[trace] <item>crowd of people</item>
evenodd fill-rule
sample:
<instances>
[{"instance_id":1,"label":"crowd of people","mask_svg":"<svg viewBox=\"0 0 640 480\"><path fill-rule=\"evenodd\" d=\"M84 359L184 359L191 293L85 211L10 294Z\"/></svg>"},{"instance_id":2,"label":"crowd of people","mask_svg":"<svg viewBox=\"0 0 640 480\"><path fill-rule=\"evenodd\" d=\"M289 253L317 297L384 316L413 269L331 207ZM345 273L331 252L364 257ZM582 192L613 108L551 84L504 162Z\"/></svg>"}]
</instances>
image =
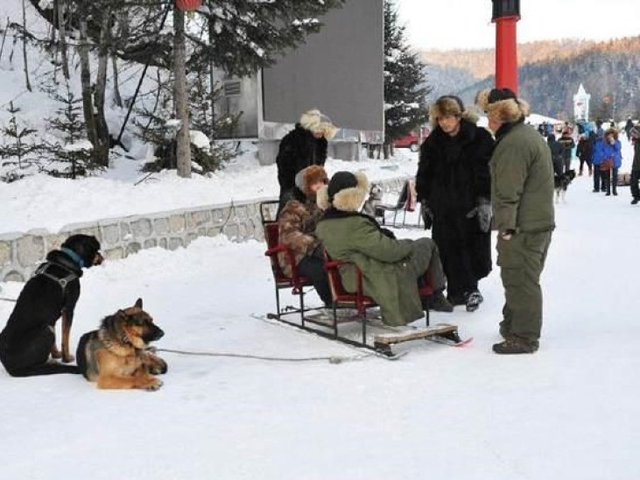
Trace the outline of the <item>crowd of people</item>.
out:
<instances>
[{"instance_id":1,"label":"crowd of people","mask_svg":"<svg viewBox=\"0 0 640 480\"><path fill-rule=\"evenodd\" d=\"M550 150L542 137L524 121L529 111L528 104L508 89L492 89L478 93L477 105L488 115L490 132L476 125L477 117L467 110L460 98L448 95L438 99L429 111L433 129L422 145L416 179L416 189L425 226L433 229L432 238L397 239L391 231L380 226L376 219L361 212L370 189L364 173L338 172L329 179L322 166L326 157L326 140L335 130L332 122L318 111L306 112L293 131L281 141L277 162L281 193L278 219L280 240L292 250L295 264L312 282L325 306L332 306L332 296L322 264L325 250L332 258L350 262L339 271L344 286L349 292L356 289L356 266L362 272L364 294L373 298L380 307L383 322L389 325L405 325L423 316L424 308L451 313L456 305L464 305L467 311L475 311L483 301L478 284L492 269L490 232L492 228L498 231L498 259L506 297L499 332L505 340L494 345L492 350L499 354L533 353L538 350L542 324L542 296L539 282L555 226L553 202L553 164ZM429 280L434 292L426 303L420 296L419 286ZM281 256L280 262L284 272L291 268L290 257ZM305 140L292 143L291 135Z\"/></svg>"},{"instance_id":2,"label":"crowd of people","mask_svg":"<svg viewBox=\"0 0 640 480\"><path fill-rule=\"evenodd\" d=\"M613 122L606 128L600 119L593 124L586 122L581 122L574 126L566 123L562 131L561 137L557 140L554 130L542 125L538 128L539 133L546 138L551 151L555 176L561 175L571 169L571 163L575 146L575 154L579 160L578 175L582 175L586 172L593 177L593 193L605 193L605 196L618 196L619 170L622 165L622 145L619 137L620 133ZM628 139L634 145L634 156L630 178L632 199L631 203L635 205L640 201L640 190L638 184L640 177L640 162L638 140L640 136L640 126L635 125L630 117L625 124L624 131ZM574 138L577 134L577 147Z\"/></svg>"}]
</instances>

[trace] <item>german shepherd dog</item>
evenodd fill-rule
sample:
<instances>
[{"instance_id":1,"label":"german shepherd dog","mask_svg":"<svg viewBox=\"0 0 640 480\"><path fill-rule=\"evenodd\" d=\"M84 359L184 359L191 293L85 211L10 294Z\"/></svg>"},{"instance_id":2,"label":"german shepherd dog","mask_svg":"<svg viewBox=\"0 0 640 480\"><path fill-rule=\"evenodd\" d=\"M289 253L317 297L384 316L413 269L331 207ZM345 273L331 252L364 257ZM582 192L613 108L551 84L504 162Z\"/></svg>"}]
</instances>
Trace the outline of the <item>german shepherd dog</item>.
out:
<instances>
[{"instance_id":1,"label":"german shepherd dog","mask_svg":"<svg viewBox=\"0 0 640 480\"><path fill-rule=\"evenodd\" d=\"M576 170L570 169L559 175L558 174L554 175L554 182L555 194L556 203L558 203L561 197L563 203L567 202L565 198L568 187L576 176L575 171Z\"/></svg>"},{"instance_id":2,"label":"german shepherd dog","mask_svg":"<svg viewBox=\"0 0 640 480\"><path fill-rule=\"evenodd\" d=\"M33 276L25 285L9 318L5 327L0 334L0 360L10 375L17 377L66 373L79 373L78 367L49 361L51 356L54 359L61 359L63 363L72 363L74 359L69 350L69 338L75 307L80 295L80 278L83 274L82 269L101 264L103 260L98 240L93 236L79 234L68 237L58 250L52 250L47 254L46 262L40 265ZM62 338L61 351L56 347L55 324L62 316Z\"/></svg>"},{"instance_id":3,"label":"german shepherd dog","mask_svg":"<svg viewBox=\"0 0 640 480\"><path fill-rule=\"evenodd\" d=\"M92 382L96 382L99 389L141 389L155 391L164 383L153 375L166 373L167 365L165 361L150 352L148 343L161 338L165 333L153 322L152 317L142 309L142 299L138 299L133 307L126 308L104 318L99 329L85 334L80 339L76 355L79 369L86 379Z\"/></svg>"}]
</instances>

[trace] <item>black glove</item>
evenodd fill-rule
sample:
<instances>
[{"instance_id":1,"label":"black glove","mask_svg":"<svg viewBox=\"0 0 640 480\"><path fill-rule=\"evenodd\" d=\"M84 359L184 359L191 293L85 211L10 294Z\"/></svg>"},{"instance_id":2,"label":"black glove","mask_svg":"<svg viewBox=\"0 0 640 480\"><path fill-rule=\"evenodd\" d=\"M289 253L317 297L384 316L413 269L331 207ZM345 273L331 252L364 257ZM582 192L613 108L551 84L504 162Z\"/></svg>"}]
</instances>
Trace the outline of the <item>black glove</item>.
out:
<instances>
[{"instance_id":1,"label":"black glove","mask_svg":"<svg viewBox=\"0 0 640 480\"><path fill-rule=\"evenodd\" d=\"M492 210L491 205L487 199L480 198L477 205L474 209L467 213L466 217L470 218L477 216L478 225L481 232L489 232L491 228Z\"/></svg>"},{"instance_id":2,"label":"black glove","mask_svg":"<svg viewBox=\"0 0 640 480\"><path fill-rule=\"evenodd\" d=\"M432 227L433 223L433 215L430 209L425 204L421 203L421 209L420 214L424 223L424 226L425 230L429 229Z\"/></svg>"}]
</instances>

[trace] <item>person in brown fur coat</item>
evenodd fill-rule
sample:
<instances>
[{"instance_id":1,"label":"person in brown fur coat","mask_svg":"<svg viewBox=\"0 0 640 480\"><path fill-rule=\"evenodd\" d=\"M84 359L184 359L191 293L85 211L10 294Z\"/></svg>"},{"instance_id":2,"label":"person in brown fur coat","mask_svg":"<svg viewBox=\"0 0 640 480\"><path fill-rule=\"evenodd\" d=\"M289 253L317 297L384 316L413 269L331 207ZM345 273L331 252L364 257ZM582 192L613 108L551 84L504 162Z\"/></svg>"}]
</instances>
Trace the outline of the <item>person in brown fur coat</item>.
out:
<instances>
[{"instance_id":1,"label":"person in brown fur coat","mask_svg":"<svg viewBox=\"0 0 640 480\"><path fill-rule=\"evenodd\" d=\"M322 166L312 165L298 172L295 178L295 186L292 193L293 198L287 202L278 217L280 243L284 244L292 250L299 274L310 279L322 301L328 306L333 302L327 276L323 266L324 260L323 251L320 240L315 235L316 226L323 213L316 204L316 192L328 183L328 177ZM280 252L278 256L278 261L285 275L292 275L292 267L285 252Z\"/></svg>"}]
</instances>

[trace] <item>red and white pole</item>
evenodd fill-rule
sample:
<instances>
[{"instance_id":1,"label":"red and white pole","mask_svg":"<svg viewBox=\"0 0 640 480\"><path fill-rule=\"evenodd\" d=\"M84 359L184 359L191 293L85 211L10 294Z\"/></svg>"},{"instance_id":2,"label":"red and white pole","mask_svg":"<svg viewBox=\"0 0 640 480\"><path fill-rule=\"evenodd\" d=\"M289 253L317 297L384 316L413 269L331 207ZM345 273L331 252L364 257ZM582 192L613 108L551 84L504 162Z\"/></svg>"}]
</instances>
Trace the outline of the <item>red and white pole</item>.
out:
<instances>
[{"instance_id":1,"label":"red and white pole","mask_svg":"<svg viewBox=\"0 0 640 480\"><path fill-rule=\"evenodd\" d=\"M520 18L520 0L492 0L493 6L493 14L492 21L496 23L496 88L510 88L514 93L518 94L518 73L517 50L517 23Z\"/></svg>"}]
</instances>

